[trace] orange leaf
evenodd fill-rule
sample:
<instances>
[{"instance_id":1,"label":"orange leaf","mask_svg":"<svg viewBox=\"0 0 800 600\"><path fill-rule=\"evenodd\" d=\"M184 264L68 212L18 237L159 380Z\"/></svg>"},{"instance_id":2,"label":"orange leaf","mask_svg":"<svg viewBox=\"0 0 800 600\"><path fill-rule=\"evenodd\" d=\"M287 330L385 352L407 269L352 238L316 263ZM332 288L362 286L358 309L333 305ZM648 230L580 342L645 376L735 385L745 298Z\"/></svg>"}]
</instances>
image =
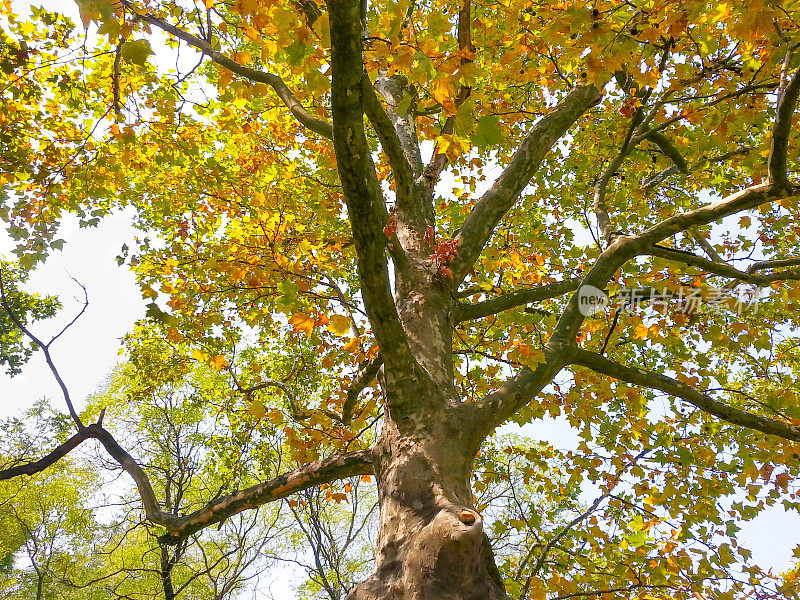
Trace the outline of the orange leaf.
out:
<instances>
[{"instance_id":1,"label":"orange leaf","mask_svg":"<svg viewBox=\"0 0 800 600\"><path fill-rule=\"evenodd\" d=\"M353 338L345 345L344 350L349 353L352 353L359 349L360 343L360 338Z\"/></svg>"},{"instance_id":2,"label":"orange leaf","mask_svg":"<svg viewBox=\"0 0 800 600\"><path fill-rule=\"evenodd\" d=\"M315 325L315 320L309 316L302 313L296 313L288 320L289 324L293 326L295 332L298 331L304 331L309 337L312 333Z\"/></svg>"},{"instance_id":3,"label":"orange leaf","mask_svg":"<svg viewBox=\"0 0 800 600\"><path fill-rule=\"evenodd\" d=\"M225 358L221 355L217 355L210 359L209 364L217 371L219 371L228 364Z\"/></svg>"}]
</instances>

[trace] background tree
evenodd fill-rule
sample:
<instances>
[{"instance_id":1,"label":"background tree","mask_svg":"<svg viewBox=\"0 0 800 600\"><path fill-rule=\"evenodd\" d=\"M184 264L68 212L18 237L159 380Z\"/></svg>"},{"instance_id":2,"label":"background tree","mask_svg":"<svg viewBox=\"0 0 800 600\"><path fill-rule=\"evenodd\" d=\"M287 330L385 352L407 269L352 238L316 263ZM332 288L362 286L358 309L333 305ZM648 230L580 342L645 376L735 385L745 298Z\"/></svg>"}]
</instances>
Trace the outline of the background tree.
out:
<instances>
[{"instance_id":1,"label":"background tree","mask_svg":"<svg viewBox=\"0 0 800 600\"><path fill-rule=\"evenodd\" d=\"M105 389L91 399L86 416L103 412L113 425L114 438L135 450L151 482L161 510L174 515L197 510L209 500L252 484L275 459L276 445L264 429L257 435L247 435L253 419L245 410L221 412L231 391L213 368L198 364L157 338L148 338L141 328L136 343L131 343L131 361L123 364L111 375ZM177 544L165 542L146 520L136 490L126 485L121 497L108 501L118 507L108 538L98 541L106 570L104 577L75 583L82 588L100 586L110 598L144 598L225 600L234 598L275 560L272 551L276 536L284 535L287 527L281 516L283 507L275 505L233 516L217 527L195 533ZM95 460L113 472L120 467L101 451ZM257 459L259 468L251 466Z\"/></svg>"},{"instance_id":2,"label":"background tree","mask_svg":"<svg viewBox=\"0 0 800 600\"><path fill-rule=\"evenodd\" d=\"M62 214L73 211L89 226L118 206L131 205L146 236L123 248L119 259L133 267L167 342L193 345L196 359L219 371L259 419L268 415L265 393L283 402L267 420L280 428L293 469L176 515L160 505L147 472L101 423L84 424L64 392L77 433L49 456L0 472L3 479L38 472L87 438L95 438L135 481L149 522L165 529L161 540L178 546L198 531L246 510L334 480L374 473L380 508L374 573L350 592L349 598L504 598L508 591L473 498L472 465L485 440L502 424L565 414L583 440L567 459L570 483L597 486L597 504L584 518L586 540L562 543L557 531L537 554L535 544L520 555L515 579L522 597L784 595L735 542L736 523L779 501L796 508L797 442L798 187L791 178L798 152L795 109L800 88L797 2L615 2L352 2L158 2L83 0L78 5L86 36L63 17L40 11L20 20L4 4L3 94L4 136L2 183L11 191L3 213L25 265L33 264L61 242L53 237ZM193 47L198 63L157 68L156 61L168 49L184 56ZM581 300L620 290L616 306L591 313ZM266 362L260 348L282 335L286 364ZM761 289L757 312L735 296ZM378 439L362 434L379 421Z\"/></svg>"}]
</instances>

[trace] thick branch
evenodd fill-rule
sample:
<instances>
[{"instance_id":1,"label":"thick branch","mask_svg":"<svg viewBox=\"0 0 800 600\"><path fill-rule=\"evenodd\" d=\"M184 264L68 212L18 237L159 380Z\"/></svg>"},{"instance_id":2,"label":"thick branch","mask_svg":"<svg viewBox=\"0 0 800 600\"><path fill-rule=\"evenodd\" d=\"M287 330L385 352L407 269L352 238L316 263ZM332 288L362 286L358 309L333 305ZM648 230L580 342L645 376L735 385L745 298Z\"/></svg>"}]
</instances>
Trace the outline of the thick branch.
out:
<instances>
[{"instance_id":1,"label":"thick branch","mask_svg":"<svg viewBox=\"0 0 800 600\"><path fill-rule=\"evenodd\" d=\"M110 433L99 424L95 423L86 428L92 430L92 436L100 442L107 452L134 481L143 504L147 519L154 523L168 527L174 522L175 516L160 510L159 505L148 476L141 467L128 452L123 449Z\"/></svg>"},{"instance_id":2,"label":"thick branch","mask_svg":"<svg viewBox=\"0 0 800 600\"><path fill-rule=\"evenodd\" d=\"M459 242L458 253L452 265L454 286L460 284L472 266L503 216L511 209L522 190L526 187L550 149L584 113L602 99L601 91L593 86L585 86L573 90L552 110L538 121L531 129L505 169L492 186L479 200L465 220L456 237Z\"/></svg>"},{"instance_id":3,"label":"thick branch","mask_svg":"<svg viewBox=\"0 0 800 600\"><path fill-rule=\"evenodd\" d=\"M650 134L647 139L655 144L660 149L662 153L670 159L674 165L682 174L689 174L689 167L686 161L677 149L663 133L659 131Z\"/></svg>"},{"instance_id":4,"label":"thick branch","mask_svg":"<svg viewBox=\"0 0 800 600\"><path fill-rule=\"evenodd\" d=\"M689 252L656 245L649 252L651 255L669 260L678 262L697 267L710 273L747 282L751 281L748 273L735 268L727 263L712 261L705 258Z\"/></svg>"},{"instance_id":5,"label":"thick branch","mask_svg":"<svg viewBox=\"0 0 800 600\"><path fill-rule=\"evenodd\" d=\"M721 263L725 262L708 241L696 227L691 227L687 231L692 238L714 262Z\"/></svg>"},{"instance_id":6,"label":"thick branch","mask_svg":"<svg viewBox=\"0 0 800 600\"><path fill-rule=\"evenodd\" d=\"M392 104L387 102L389 109L388 113L383 107L375 92L372 83L365 72L362 76L364 99L364 109L377 134L393 172L395 180L398 202L404 201L412 194L413 182L413 168L410 162L407 147L400 135L403 130L397 125L402 118L394 112Z\"/></svg>"},{"instance_id":7,"label":"thick branch","mask_svg":"<svg viewBox=\"0 0 800 600\"><path fill-rule=\"evenodd\" d=\"M460 322L477 319L492 315L523 305L557 297L577 289L581 280L576 278L531 288L519 290L474 304L460 303L454 317L454 322Z\"/></svg>"},{"instance_id":8,"label":"thick branch","mask_svg":"<svg viewBox=\"0 0 800 600\"><path fill-rule=\"evenodd\" d=\"M728 264L709 260L691 253L659 246L654 246L649 253L655 256L697 267L711 273L756 285L767 285L775 281L794 280L800 279L800 271L793 270L777 271L768 275L760 275L755 272L775 265L762 266L762 263L756 263L750 266L747 271L742 271ZM797 261L779 261L783 263L790 262L797 264ZM768 262L778 262L776 261L764 261Z\"/></svg>"},{"instance_id":9,"label":"thick branch","mask_svg":"<svg viewBox=\"0 0 800 600\"><path fill-rule=\"evenodd\" d=\"M572 353L571 363L587 367L597 372L631 384L661 391L681 399L705 412L731 423L794 441L800 441L800 427L760 416L718 401L687 384L658 373L630 367L612 361L596 353L576 348Z\"/></svg>"},{"instance_id":10,"label":"thick branch","mask_svg":"<svg viewBox=\"0 0 800 600\"><path fill-rule=\"evenodd\" d=\"M734 157L748 154L752 150L749 148L741 147L736 149L711 158L703 157L694 164L689 167L689 173L702 168L709 163L715 163L724 162ZM671 176L681 174L686 174L674 164L669 167L654 175L642 181L642 187L646 190L651 190Z\"/></svg>"},{"instance_id":11,"label":"thick branch","mask_svg":"<svg viewBox=\"0 0 800 600\"><path fill-rule=\"evenodd\" d=\"M164 527L169 532L161 538L162 542L177 543L189 535L238 513L285 497L313 486L356 475L368 475L374 473L371 450L354 451L304 465L292 471L214 501L204 507L184 516L177 516L161 510L147 475L135 461L98 422L85 427L63 444L38 461L0 471L0 481L23 475L31 475L42 471L59 460L83 441L90 438L97 439L116 462L133 478L144 506L146 517L150 522Z\"/></svg>"},{"instance_id":12,"label":"thick branch","mask_svg":"<svg viewBox=\"0 0 800 600\"><path fill-rule=\"evenodd\" d=\"M403 77L399 75L392 76L380 76L375 83L375 89L379 92L386 102L388 109L387 113L395 132L401 150L412 172L415 176L420 174L423 166L413 113L411 106L402 113L400 105L405 95L409 93L409 88Z\"/></svg>"},{"instance_id":13,"label":"thick branch","mask_svg":"<svg viewBox=\"0 0 800 600\"><path fill-rule=\"evenodd\" d=\"M748 273L771 268L776 268L800 266L800 258L792 258L788 259L779 259L767 260L752 264L748 268Z\"/></svg>"},{"instance_id":14,"label":"thick branch","mask_svg":"<svg viewBox=\"0 0 800 600\"><path fill-rule=\"evenodd\" d=\"M750 209L785 196L787 191L762 184L735 193L717 202L666 219L636 236L618 236L600 256L581 282L581 286L589 285L602 290L621 266L637 255L649 254L655 244L672 235L693 226L707 224L740 211ZM585 317L580 310L577 292L571 298L560 318L546 346L544 361L533 370L525 368L496 391L480 401L470 405L475 414L475 436L481 439L532 399L545 387L568 362L569 349L574 345L574 340ZM792 193L800 193L800 188L795 188Z\"/></svg>"},{"instance_id":15,"label":"thick branch","mask_svg":"<svg viewBox=\"0 0 800 600\"><path fill-rule=\"evenodd\" d=\"M188 515L179 517L169 525L165 525L169 532L159 540L166 543L176 543L187 536L209 526L220 522L238 513L288 496L313 486L356 475L369 475L374 474L371 450L359 450L310 463L265 482L250 487L228 496L219 499Z\"/></svg>"},{"instance_id":16,"label":"thick branch","mask_svg":"<svg viewBox=\"0 0 800 600\"><path fill-rule=\"evenodd\" d=\"M242 65L213 48L210 43L165 21L164 19L147 14L134 13L136 18L155 26L162 30L175 36L198 50L218 64L239 75L251 81L267 84L271 87L296 119L308 129L327 139L333 139L333 130L331 124L316 117L306 110L281 78L274 74ZM132 6L127 7L133 11Z\"/></svg>"},{"instance_id":17,"label":"thick branch","mask_svg":"<svg viewBox=\"0 0 800 600\"><path fill-rule=\"evenodd\" d=\"M472 423L471 442L477 451L480 444L492 431L539 394L555 377L568 362L567 349L547 347L545 351L544 361L532 369L524 366L519 373L508 380L498 389L479 401L463 405L464 409L470 416L463 421Z\"/></svg>"},{"instance_id":18,"label":"thick branch","mask_svg":"<svg viewBox=\"0 0 800 600\"><path fill-rule=\"evenodd\" d=\"M22 475L32 475L42 471L62 458L86 439L97 439L116 462L134 479L148 519L153 522L168 527L174 517L161 511L147 475L128 453L120 446L109 432L98 422L80 428L79 432L42 458L34 462L9 468L0 472L0 480L8 479Z\"/></svg>"},{"instance_id":19,"label":"thick branch","mask_svg":"<svg viewBox=\"0 0 800 600\"><path fill-rule=\"evenodd\" d=\"M366 363L356 376L349 389L342 409L341 421L346 425L351 421L356 402L361 392L377 375L383 363L382 356L379 354Z\"/></svg>"},{"instance_id":20,"label":"thick branch","mask_svg":"<svg viewBox=\"0 0 800 600\"><path fill-rule=\"evenodd\" d=\"M404 368L414 361L408 346L408 341L399 319L390 286L387 258L385 254L386 236L383 230L388 218L363 125L363 91L362 36L359 3L352 0L330 0L329 6L332 52L332 109L334 121L334 145L340 179L343 189L358 257L358 270L365 307L374 333L387 365Z\"/></svg>"},{"instance_id":21,"label":"thick branch","mask_svg":"<svg viewBox=\"0 0 800 600\"><path fill-rule=\"evenodd\" d=\"M774 124L768 164L769 181L775 185L786 188L790 186L787 173L787 156L789 136L791 131L793 114L800 94L800 68L798 68L785 87L779 90L777 112Z\"/></svg>"},{"instance_id":22,"label":"thick branch","mask_svg":"<svg viewBox=\"0 0 800 600\"><path fill-rule=\"evenodd\" d=\"M653 245L674 234L694 226L708 224L741 211L755 208L760 205L786 196L798 193L800 189L794 189L788 194L784 189L777 189L769 183L765 183L743 189L715 202L684 213L669 217L638 235L629 237L625 244L627 246L640 246L643 250L645 245Z\"/></svg>"},{"instance_id":23,"label":"thick branch","mask_svg":"<svg viewBox=\"0 0 800 600\"><path fill-rule=\"evenodd\" d=\"M787 196L800 195L800 186L793 186L787 182L770 181L764 184L749 187L728 196L719 201L667 218L637 235L619 235L603 252L581 282L581 286L603 289L621 266L636 256L649 254L653 246L670 236L696 226L708 224L741 211L751 209ZM585 317L579 308L579 294L575 293L570 299L546 345L544 360L533 370L525 368L498 390L480 401L470 404L474 439L481 439L526 404L548 384L569 361L569 356L577 334ZM499 221L503 212L494 218L481 213L497 214L495 204L506 206L508 199L497 192L500 182L513 165L513 161L493 187L479 202L468 217L459 237L465 240L464 246L470 250L458 254L460 277L463 277L493 230L487 224ZM670 120L640 134L635 141L662 130L669 124ZM731 413L733 418L739 418L745 425L752 415ZM735 93L720 97L708 104L710 106L742 92L744 88ZM788 104L794 105L797 95L795 91L795 101L778 102L785 111ZM790 426L776 422L778 428ZM707 405L716 410L723 410L715 405ZM782 128L776 127L776 133L780 135ZM500 195L501 203L493 199ZM775 122L783 122L780 115ZM780 147L780 143L773 143L773 147ZM798 79L796 72L792 84Z\"/></svg>"}]
</instances>

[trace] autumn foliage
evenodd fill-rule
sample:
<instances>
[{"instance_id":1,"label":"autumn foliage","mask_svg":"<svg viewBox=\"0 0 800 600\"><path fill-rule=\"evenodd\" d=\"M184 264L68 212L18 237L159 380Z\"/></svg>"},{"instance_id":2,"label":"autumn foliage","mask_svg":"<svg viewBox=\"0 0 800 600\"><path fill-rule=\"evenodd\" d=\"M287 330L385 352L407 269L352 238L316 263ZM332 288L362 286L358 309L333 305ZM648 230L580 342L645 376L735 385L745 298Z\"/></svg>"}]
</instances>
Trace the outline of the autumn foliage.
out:
<instances>
[{"instance_id":1,"label":"autumn foliage","mask_svg":"<svg viewBox=\"0 0 800 600\"><path fill-rule=\"evenodd\" d=\"M218 497L191 514L167 514L147 491L147 474L101 425L74 420L79 441L96 438L136 482L148 518L170 544L246 509L345 477L374 475L381 503L376 571L351 598L426 598L490 598L796 598L797 572L773 573L756 565L735 536L742 523L775 504L797 511L800 441L800 285L797 98L800 93L800 4L793 0L695 1L378 0L371 2L296 0L78 0L80 23L41 8L19 17L5 0L0 30L1 211L23 267L30 268L63 245L56 232L65 215L77 215L83 226L102 226L103 217L127 207L142 234L121 246L119 264L134 271L149 306L147 321L127 339L128 358L157 382L165 367L144 348L165 343L173 365L205 366L227 391L214 408L249 432L276 432L294 470L266 473L239 504ZM558 418L570 425L574 441L531 448L510 442L482 464L497 427ZM480 492L512 480L524 501L509 519ZM578 308L584 285L605 292L610 304L589 315ZM704 305L689 312L673 301L693 288ZM632 289L658 291L633 301L613 303ZM350 489L337 487L328 500L346 502ZM527 465L521 471L502 468L514 459Z\"/></svg>"}]
</instances>

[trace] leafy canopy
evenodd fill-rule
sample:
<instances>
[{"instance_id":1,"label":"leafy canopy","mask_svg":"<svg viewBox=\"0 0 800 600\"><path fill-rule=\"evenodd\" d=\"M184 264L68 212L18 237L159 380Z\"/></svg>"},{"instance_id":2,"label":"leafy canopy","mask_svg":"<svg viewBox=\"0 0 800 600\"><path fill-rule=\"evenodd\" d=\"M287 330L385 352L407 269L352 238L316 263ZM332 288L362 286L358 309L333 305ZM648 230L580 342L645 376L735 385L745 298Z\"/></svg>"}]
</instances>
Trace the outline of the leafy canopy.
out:
<instances>
[{"instance_id":1,"label":"leafy canopy","mask_svg":"<svg viewBox=\"0 0 800 600\"><path fill-rule=\"evenodd\" d=\"M397 265L412 241L439 283L452 282L454 387L465 402L479 401L515 374L549 364L554 331L581 352L534 400L506 416L520 422L563 415L580 435L579 446L565 457L568 483L593 483L602 500L582 522L583 535L557 548L563 562L508 557L509 586L535 598L597 592L680 596L704 590L721 599L794 588L796 572L779 579L760 570L734 538L740 522L777 503L797 509L799 397L797 243L800 230L797 190L788 181L800 152L791 96L797 97L799 4L791 1L532 1L472 2L384 0L365 5L363 46L364 75L381 95L365 93L367 139L385 204L371 230ZM220 410L255 430L280 430L291 460L301 462L369 446L383 409L374 369L354 399L348 391L379 352L357 266L357 243L348 221L331 129L331 36L327 7L315 2L80 0L80 24L40 8L21 18L3 3L0 183L9 194L1 209L23 266L31 266L63 242L54 237L63 214L74 213L89 227L120 207L133 206L142 236L122 248L119 260L136 272L152 325L133 332L127 344L135 363L160 378L152 344L174 348L184 366L202 362L228 381ZM475 261L458 270L467 253L468 217L504 166L533 158L514 154L529 133L558 115L575 88L597 91L597 102L531 171ZM589 272L611 296L623 289L657 290L668 298L665 311L646 301L576 319L568 299ZM433 194L425 227L413 233L401 210L408 176ZM711 310L676 310L689 289ZM758 306L743 312L734 295L758 292ZM607 258L633 238L624 261ZM385 134L383 114L400 142ZM403 144L405 133L421 143Z\"/></svg>"}]
</instances>

